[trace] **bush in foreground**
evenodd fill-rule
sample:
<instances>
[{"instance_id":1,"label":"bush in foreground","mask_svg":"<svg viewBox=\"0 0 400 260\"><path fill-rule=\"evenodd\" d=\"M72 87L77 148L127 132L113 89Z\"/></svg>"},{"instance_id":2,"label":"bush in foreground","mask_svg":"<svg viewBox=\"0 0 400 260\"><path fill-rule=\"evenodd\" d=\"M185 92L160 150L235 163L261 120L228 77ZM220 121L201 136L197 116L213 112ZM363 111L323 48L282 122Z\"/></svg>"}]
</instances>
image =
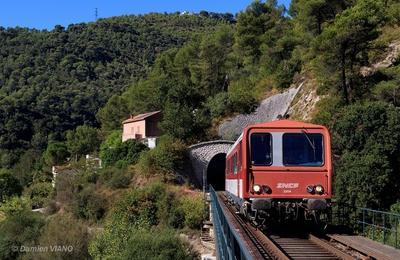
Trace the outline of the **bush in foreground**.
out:
<instances>
[{"instance_id":1,"label":"bush in foreground","mask_svg":"<svg viewBox=\"0 0 400 260\"><path fill-rule=\"evenodd\" d=\"M196 255L181 241L177 234L172 231L167 229L163 230L157 230L159 229L150 231L146 230L140 230L136 232L132 235L128 241L128 245L125 250L123 254L123 259L154 260L173 260L178 259L182 260L187 259L194 259Z\"/></svg>"}]
</instances>

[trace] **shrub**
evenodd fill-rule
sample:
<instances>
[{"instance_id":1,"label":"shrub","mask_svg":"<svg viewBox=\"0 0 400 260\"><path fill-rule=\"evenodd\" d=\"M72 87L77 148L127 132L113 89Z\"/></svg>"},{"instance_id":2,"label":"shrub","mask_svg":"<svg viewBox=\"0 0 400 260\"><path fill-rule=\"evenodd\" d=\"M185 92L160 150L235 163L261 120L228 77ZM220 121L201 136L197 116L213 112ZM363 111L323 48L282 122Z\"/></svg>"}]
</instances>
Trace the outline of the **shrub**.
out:
<instances>
[{"instance_id":1,"label":"shrub","mask_svg":"<svg viewBox=\"0 0 400 260\"><path fill-rule=\"evenodd\" d=\"M400 80L400 65L399 65L385 69L380 70L381 77L384 77L385 79L376 84L373 89L372 92L374 96L377 100L381 100L386 102L391 103L396 106L400 106L400 86L399 88Z\"/></svg>"},{"instance_id":2,"label":"shrub","mask_svg":"<svg viewBox=\"0 0 400 260\"><path fill-rule=\"evenodd\" d=\"M284 61L280 62L277 68L274 76L276 83L279 88L286 88L290 87L291 83L293 82L293 78L296 72L300 71L300 60L294 58L287 60L282 60Z\"/></svg>"},{"instance_id":3,"label":"shrub","mask_svg":"<svg viewBox=\"0 0 400 260\"><path fill-rule=\"evenodd\" d=\"M6 218L0 224L0 259L16 259L21 253L11 249L15 247L18 248L22 245L26 247L36 245L41 233L41 229L45 223L44 219L37 213L32 212L25 202L20 199L15 198L1 206L1 211L5 212Z\"/></svg>"},{"instance_id":4,"label":"shrub","mask_svg":"<svg viewBox=\"0 0 400 260\"><path fill-rule=\"evenodd\" d=\"M21 195L23 189L20 183L17 178L15 178L9 170L4 169L0 169L0 203L5 199L12 196L17 195Z\"/></svg>"},{"instance_id":5,"label":"shrub","mask_svg":"<svg viewBox=\"0 0 400 260\"><path fill-rule=\"evenodd\" d=\"M88 185L80 191L75 193L74 199L72 202L72 209L74 213L77 217L93 221L95 222L101 219L104 215L106 211L106 207L107 203L106 199L100 194L96 191L93 185Z\"/></svg>"},{"instance_id":6,"label":"shrub","mask_svg":"<svg viewBox=\"0 0 400 260\"><path fill-rule=\"evenodd\" d=\"M35 183L30 186L27 190L27 195L30 199L32 208L40 208L49 201L50 197L51 193L52 195L53 189L52 184L47 182L38 182L40 183Z\"/></svg>"},{"instance_id":7,"label":"shrub","mask_svg":"<svg viewBox=\"0 0 400 260\"><path fill-rule=\"evenodd\" d=\"M248 113L252 111L256 106L257 104L256 99L253 94L253 90L254 84L248 80L242 79L236 82L233 82L229 89L228 95L230 101L232 105L232 109L237 112L242 113Z\"/></svg>"},{"instance_id":8,"label":"shrub","mask_svg":"<svg viewBox=\"0 0 400 260\"><path fill-rule=\"evenodd\" d=\"M184 160L184 156L186 147L182 141L167 136L163 136L160 141L157 147L143 154L140 158L138 163L140 171L146 175L161 174L165 176L181 168Z\"/></svg>"},{"instance_id":9,"label":"shrub","mask_svg":"<svg viewBox=\"0 0 400 260\"><path fill-rule=\"evenodd\" d=\"M215 118L229 114L231 111L230 101L229 98L228 93L224 92L220 92L214 96L208 98L206 104L205 102L205 107L209 110L212 118Z\"/></svg>"},{"instance_id":10,"label":"shrub","mask_svg":"<svg viewBox=\"0 0 400 260\"><path fill-rule=\"evenodd\" d=\"M127 169L115 167L107 167L101 171L99 181L109 187L115 189L126 188L129 186L132 176L130 172Z\"/></svg>"},{"instance_id":11,"label":"shrub","mask_svg":"<svg viewBox=\"0 0 400 260\"><path fill-rule=\"evenodd\" d=\"M184 215L184 223L188 228L195 229L200 229L203 221L204 219L205 208L204 207L204 202L202 196L203 195L189 195L191 196L186 196L180 199L180 207L182 208Z\"/></svg>"},{"instance_id":12,"label":"shrub","mask_svg":"<svg viewBox=\"0 0 400 260\"><path fill-rule=\"evenodd\" d=\"M74 190L75 184L74 185L75 175L72 173L61 173L63 174L58 174L56 178L56 185L55 189L56 193L56 200L60 202L61 203L66 204L70 203L73 197L75 192Z\"/></svg>"},{"instance_id":13,"label":"shrub","mask_svg":"<svg viewBox=\"0 0 400 260\"><path fill-rule=\"evenodd\" d=\"M400 201L397 201L397 202L391 205L390 210L392 212L398 214L400 214Z\"/></svg>"},{"instance_id":14,"label":"shrub","mask_svg":"<svg viewBox=\"0 0 400 260\"><path fill-rule=\"evenodd\" d=\"M96 236L90 246L90 253L95 258L122 258L122 253L121 248L127 248L129 239L140 229L144 229L148 230L152 227L160 224L164 226L169 224L167 223L171 218L171 210L175 199L167 190L165 185L157 182L140 189L135 189L129 192L116 204L107 218L105 228L103 232Z\"/></svg>"},{"instance_id":15,"label":"shrub","mask_svg":"<svg viewBox=\"0 0 400 260\"><path fill-rule=\"evenodd\" d=\"M75 218L70 214L54 215L44 227L41 235L39 241L40 246L49 247L48 251L40 254L34 253L30 256L34 259L40 256L40 259L89 259L88 246L90 239L88 228L84 223ZM67 250L58 251L52 252L49 248L53 246L64 246Z\"/></svg>"},{"instance_id":16,"label":"shrub","mask_svg":"<svg viewBox=\"0 0 400 260\"><path fill-rule=\"evenodd\" d=\"M102 145L100 155L105 167L106 166L111 166L116 165L122 168L128 166L126 165L135 164L138 160L141 152L149 149L147 146L139 141L132 139L122 142L121 140L112 146L106 147L106 144ZM110 142L109 139L106 143Z\"/></svg>"},{"instance_id":17,"label":"shrub","mask_svg":"<svg viewBox=\"0 0 400 260\"><path fill-rule=\"evenodd\" d=\"M313 122L316 123L327 126L331 125L333 119L335 115L341 107L341 101L340 97L334 96L330 96L332 97L326 97L319 101L316 106L316 112L313 118Z\"/></svg>"},{"instance_id":18,"label":"shrub","mask_svg":"<svg viewBox=\"0 0 400 260\"><path fill-rule=\"evenodd\" d=\"M160 230L159 229L150 231L146 230L139 230L133 234L128 241L128 245L125 249L123 255L123 259L141 259L145 260L152 259L164 260L187 259L193 259L197 256L192 252L191 252L186 244L182 242L178 236L173 231L169 230Z\"/></svg>"}]
</instances>

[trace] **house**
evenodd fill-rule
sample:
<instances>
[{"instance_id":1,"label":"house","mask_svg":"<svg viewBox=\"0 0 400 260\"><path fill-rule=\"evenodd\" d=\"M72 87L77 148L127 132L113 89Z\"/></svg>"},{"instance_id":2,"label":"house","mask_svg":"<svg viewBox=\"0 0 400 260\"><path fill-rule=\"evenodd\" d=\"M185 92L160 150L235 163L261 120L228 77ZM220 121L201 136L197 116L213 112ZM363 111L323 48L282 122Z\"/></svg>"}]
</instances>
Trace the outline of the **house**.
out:
<instances>
[{"instance_id":1,"label":"house","mask_svg":"<svg viewBox=\"0 0 400 260\"><path fill-rule=\"evenodd\" d=\"M130 139L137 139L142 141L147 144L148 148L154 148L156 144L156 138L161 135L161 131L158 126L159 123L162 119L162 113L163 112L159 111L152 112L141 114L135 116L131 115L130 118L123 121L123 129L122 140L123 142Z\"/></svg>"}]
</instances>

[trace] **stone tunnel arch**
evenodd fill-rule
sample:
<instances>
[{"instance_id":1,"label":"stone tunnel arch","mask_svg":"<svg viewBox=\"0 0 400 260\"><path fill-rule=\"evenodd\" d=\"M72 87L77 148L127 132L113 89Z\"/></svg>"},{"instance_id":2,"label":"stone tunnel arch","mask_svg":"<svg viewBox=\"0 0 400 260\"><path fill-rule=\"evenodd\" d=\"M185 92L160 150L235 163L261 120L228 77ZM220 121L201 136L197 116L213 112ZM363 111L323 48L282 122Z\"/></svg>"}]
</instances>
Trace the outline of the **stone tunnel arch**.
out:
<instances>
[{"instance_id":1,"label":"stone tunnel arch","mask_svg":"<svg viewBox=\"0 0 400 260\"><path fill-rule=\"evenodd\" d=\"M189 147L189 157L191 162L192 170L194 174L197 184L204 189L208 189L207 183L217 185L219 189L224 189L225 181L225 176L224 172L225 168L225 157L231 147L234 143L234 141L222 140L213 141L205 142L193 145Z\"/></svg>"}]
</instances>

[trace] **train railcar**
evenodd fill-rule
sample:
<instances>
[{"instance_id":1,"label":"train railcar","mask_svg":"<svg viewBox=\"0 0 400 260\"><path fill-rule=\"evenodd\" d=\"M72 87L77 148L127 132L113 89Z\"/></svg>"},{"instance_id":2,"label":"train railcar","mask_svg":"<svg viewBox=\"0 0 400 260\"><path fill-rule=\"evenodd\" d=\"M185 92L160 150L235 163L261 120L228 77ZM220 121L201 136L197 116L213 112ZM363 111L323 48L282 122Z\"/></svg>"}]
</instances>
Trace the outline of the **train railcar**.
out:
<instances>
[{"instance_id":1,"label":"train railcar","mask_svg":"<svg viewBox=\"0 0 400 260\"><path fill-rule=\"evenodd\" d=\"M246 127L226 156L225 189L229 199L238 206L240 212L257 223L262 223L269 218L275 220L314 220L319 222L322 215L329 211L332 194L332 169L330 136L326 127L319 125L287 120L279 120L271 122L257 124Z\"/></svg>"}]
</instances>

